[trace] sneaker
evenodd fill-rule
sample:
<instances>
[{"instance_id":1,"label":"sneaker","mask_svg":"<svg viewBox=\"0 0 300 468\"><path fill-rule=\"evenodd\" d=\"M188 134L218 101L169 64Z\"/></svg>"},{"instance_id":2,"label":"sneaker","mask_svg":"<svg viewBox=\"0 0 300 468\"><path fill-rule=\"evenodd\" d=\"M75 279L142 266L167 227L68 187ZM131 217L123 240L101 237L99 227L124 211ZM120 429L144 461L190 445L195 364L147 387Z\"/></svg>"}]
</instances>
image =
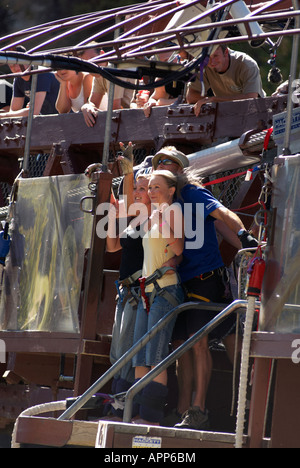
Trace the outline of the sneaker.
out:
<instances>
[{"instance_id":1,"label":"sneaker","mask_svg":"<svg viewBox=\"0 0 300 468\"><path fill-rule=\"evenodd\" d=\"M183 429L204 430L208 430L209 426L209 424L208 411L202 412L199 407L191 407L183 414L181 423L176 424L175 427L178 428Z\"/></svg>"},{"instance_id":2,"label":"sneaker","mask_svg":"<svg viewBox=\"0 0 300 468\"><path fill-rule=\"evenodd\" d=\"M164 426L169 427L173 427L178 423L180 423L182 419L182 415L178 413L176 409L174 409L168 414L167 414L163 420L161 425Z\"/></svg>"}]
</instances>

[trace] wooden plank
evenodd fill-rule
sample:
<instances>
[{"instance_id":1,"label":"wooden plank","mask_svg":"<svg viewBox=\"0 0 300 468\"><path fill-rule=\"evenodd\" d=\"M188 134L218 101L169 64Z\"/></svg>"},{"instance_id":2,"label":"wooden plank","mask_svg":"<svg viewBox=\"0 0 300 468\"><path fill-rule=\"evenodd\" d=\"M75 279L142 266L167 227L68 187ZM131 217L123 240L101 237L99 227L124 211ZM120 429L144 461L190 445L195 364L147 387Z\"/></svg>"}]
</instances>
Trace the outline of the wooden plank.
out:
<instances>
[{"instance_id":1,"label":"wooden plank","mask_svg":"<svg viewBox=\"0 0 300 468\"><path fill-rule=\"evenodd\" d=\"M97 331L97 322L100 315L100 307L103 284L104 255L105 247L105 240L98 237L96 233L96 226L103 216L96 213L94 216L93 225L94 232L92 234L91 246L89 253L85 283L84 298L82 315L80 336L81 342L83 347L83 340L95 340ZM76 376L74 388L74 395L77 396L83 394L91 384L93 361L93 357L89 355L83 355L81 349L78 357L76 371ZM95 207L102 203L109 202L111 191L112 175L108 173L100 173L97 185L97 192L95 200Z\"/></svg>"},{"instance_id":2,"label":"wooden plank","mask_svg":"<svg viewBox=\"0 0 300 468\"><path fill-rule=\"evenodd\" d=\"M79 342L79 334L69 333L58 333L26 331L23 332L19 331L14 332L12 331L0 331L0 339L4 340L7 352L15 352L19 353L23 352L48 353L72 353L76 354L78 352Z\"/></svg>"},{"instance_id":3,"label":"wooden plank","mask_svg":"<svg viewBox=\"0 0 300 468\"><path fill-rule=\"evenodd\" d=\"M107 341L85 340L83 340L83 345L82 354L93 356L96 356L109 357L110 353L110 343Z\"/></svg>"},{"instance_id":4,"label":"wooden plank","mask_svg":"<svg viewBox=\"0 0 300 468\"><path fill-rule=\"evenodd\" d=\"M260 357L271 358L280 359L278 358L287 359L292 359L292 353L296 350L293 346L292 347L294 340L300 340L300 334L287 334L271 332L253 332L252 335L250 354L253 357Z\"/></svg>"},{"instance_id":5,"label":"wooden plank","mask_svg":"<svg viewBox=\"0 0 300 468\"><path fill-rule=\"evenodd\" d=\"M24 444L39 445L55 447L62 447L66 445L71 437L73 426L73 421L59 421L55 419L25 416L21 416L18 420L16 434L16 442L20 444Z\"/></svg>"},{"instance_id":6,"label":"wooden plank","mask_svg":"<svg viewBox=\"0 0 300 468\"><path fill-rule=\"evenodd\" d=\"M249 448L262 448L264 433L264 424L266 408L267 394L270 382L270 359L262 358L258 358L255 360L251 399L248 430L249 442Z\"/></svg>"},{"instance_id":7,"label":"wooden plank","mask_svg":"<svg viewBox=\"0 0 300 468\"><path fill-rule=\"evenodd\" d=\"M233 448L235 441L235 435L233 434L198 431L162 427L158 426L142 425L137 425L113 422L109 421L99 421L99 428L96 443L96 447L101 448L132 448L134 437L141 437L141 443L149 444L152 440L158 444L157 448L171 448L175 449L186 448ZM245 445L248 439L245 436Z\"/></svg>"},{"instance_id":8,"label":"wooden plank","mask_svg":"<svg viewBox=\"0 0 300 468\"><path fill-rule=\"evenodd\" d=\"M214 138L240 138L242 134L249 130L256 129L268 129L272 124L272 116L286 109L287 96L281 97L272 97L242 100L238 101L218 103L216 118L216 122Z\"/></svg>"},{"instance_id":9,"label":"wooden plank","mask_svg":"<svg viewBox=\"0 0 300 468\"><path fill-rule=\"evenodd\" d=\"M245 132L253 129L262 124L266 129L272 122L272 115L282 111L286 103L287 97L269 97L264 99L252 99L241 101L218 103L216 115L213 107L211 116L209 109L196 117L193 111L193 106L184 104L172 109L167 106L160 106L153 108L149 118L145 117L142 109L124 109L113 112L111 134L111 145L118 146L119 141L147 142L172 140L175 145L179 142L190 146L191 139L199 145L221 138L238 138ZM94 127L88 128L84 122L82 113L68 114L63 114L52 116L38 116L34 117L31 141L31 150L50 152L54 143L76 146L88 145L98 149L104 142L104 131L106 119L106 112L100 112ZM0 130L0 155L14 154L21 156L24 149L27 119L6 119ZM184 128L188 129L187 134Z\"/></svg>"},{"instance_id":10,"label":"wooden plank","mask_svg":"<svg viewBox=\"0 0 300 468\"><path fill-rule=\"evenodd\" d=\"M94 422L78 421L60 421L56 419L40 417L21 416L18 420L16 434L16 442L20 444L26 444L53 447L77 446L78 447L95 447L96 435L97 437L98 424Z\"/></svg>"},{"instance_id":11,"label":"wooden plank","mask_svg":"<svg viewBox=\"0 0 300 468\"><path fill-rule=\"evenodd\" d=\"M299 430L300 410L300 394L299 390L300 382L300 368L299 364L294 364L291 360L281 359L277 361L276 374L276 379L274 397L274 402L272 416L271 443L271 448L300 448Z\"/></svg>"}]
</instances>

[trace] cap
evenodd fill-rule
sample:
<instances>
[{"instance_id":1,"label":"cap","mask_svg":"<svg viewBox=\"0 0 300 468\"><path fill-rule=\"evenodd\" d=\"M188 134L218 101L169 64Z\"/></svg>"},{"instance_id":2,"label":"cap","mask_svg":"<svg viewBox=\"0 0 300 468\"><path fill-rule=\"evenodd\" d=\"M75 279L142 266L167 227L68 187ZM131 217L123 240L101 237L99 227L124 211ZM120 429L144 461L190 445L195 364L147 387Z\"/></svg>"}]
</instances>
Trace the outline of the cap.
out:
<instances>
[{"instance_id":1,"label":"cap","mask_svg":"<svg viewBox=\"0 0 300 468\"><path fill-rule=\"evenodd\" d=\"M189 166L189 161L186 155L175 148L163 148L157 153L156 153L152 160L152 164L154 169L156 169L158 165L158 161L163 157L167 158L171 158L175 161L183 168L185 168Z\"/></svg>"},{"instance_id":2,"label":"cap","mask_svg":"<svg viewBox=\"0 0 300 468\"><path fill-rule=\"evenodd\" d=\"M134 179L136 180L138 176L146 175L151 173L152 169L152 162L153 156L149 155L138 165L134 166L133 169ZM123 194L123 184L124 178L122 178L118 188L118 195Z\"/></svg>"}]
</instances>

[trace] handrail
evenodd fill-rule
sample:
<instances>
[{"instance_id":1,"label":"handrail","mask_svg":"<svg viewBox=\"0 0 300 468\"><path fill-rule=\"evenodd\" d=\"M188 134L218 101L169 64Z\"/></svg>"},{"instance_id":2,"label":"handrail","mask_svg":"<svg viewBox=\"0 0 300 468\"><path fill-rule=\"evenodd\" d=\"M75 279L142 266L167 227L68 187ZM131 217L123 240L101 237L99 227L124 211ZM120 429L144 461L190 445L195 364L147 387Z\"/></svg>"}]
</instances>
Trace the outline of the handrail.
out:
<instances>
[{"instance_id":1,"label":"handrail","mask_svg":"<svg viewBox=\"0 0 300 468\"><path fill-rule=\"evenodd\" d=\"M180 313L189 309L196 309L217 310L223 311L224 304L214 303L187 302L176 307L170 311L148 332L114 364L85 392L80 396L77 399L63 414L59 416L58 420L65 420L69 419L87 403L92 396L96 393L117 374L122 367L133 358L133 356L139 352L162 328ZM246 307L247 301L237 300L232 303L231 306L235 304L239 307ZM228 307L225 310L227 311Z\"/></svg>"},{"instance_id":2,"label":"handrail","mask_svg":"<svg viewBox=\"0 0 300 468\"><path fill-rule=\"evenodd\" d=\"M121 368L128 362L164 327L175 317L180 313L189 309L201 309L205 308L207 310L222 310L225 304L211 303L206 303L186 302L172 309L150 330L131 348L115 363L85 392L80 396L77 399L63 414L59 416L58 420L65 420L69 419L79 410L83 407L85 403L118 373Z\"/></svg>"},{"instance_id":3,"label":"handrail","mask_svg":"<svg viewBox=\"0 0 300 468\"><path fill-rule=\"evenodd\" d=\"M187 351L193 347L195 343L207 335L233 312L242 307L247 307L247 300L235 300L224 309L213 319L190 338L187 341L174 351L166 358L142 378L127 391L125 399L125 406L123 416L123 422L131 422L133 400L134 396L151 381L164 370ZM203 303L197 303L199 305L203 308Z\"/></svg>"}]
</instances>

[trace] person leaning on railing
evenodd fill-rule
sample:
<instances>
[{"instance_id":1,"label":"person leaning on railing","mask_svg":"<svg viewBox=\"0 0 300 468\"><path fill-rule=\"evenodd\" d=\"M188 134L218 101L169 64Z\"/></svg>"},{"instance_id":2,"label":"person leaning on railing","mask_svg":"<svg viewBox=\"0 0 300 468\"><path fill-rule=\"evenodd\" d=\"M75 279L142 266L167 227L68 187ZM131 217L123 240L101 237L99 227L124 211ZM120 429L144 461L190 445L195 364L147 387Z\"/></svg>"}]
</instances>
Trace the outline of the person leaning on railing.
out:
<instances>
[{"instance_id":1,"label":"person leaning on railing","mask_svg":"<svg viewBox=\"0 0 300 468\"><path fill-rule=\"evenodd\" d=\"M252 98L265 97L265 93L262 87L262 82L258 65L255 60L245 53L234 51L222 45L216 48L210 56L208 64L205 69L203 75L203 83L201 83L199 78L189 84L187 91L187 102L194 105L194 111L197 117L201 111L201 107L205 104L213 102L221 102L246 99ZM204 86L204 94L201 93Z\"/></svg>"}]
</instances>

